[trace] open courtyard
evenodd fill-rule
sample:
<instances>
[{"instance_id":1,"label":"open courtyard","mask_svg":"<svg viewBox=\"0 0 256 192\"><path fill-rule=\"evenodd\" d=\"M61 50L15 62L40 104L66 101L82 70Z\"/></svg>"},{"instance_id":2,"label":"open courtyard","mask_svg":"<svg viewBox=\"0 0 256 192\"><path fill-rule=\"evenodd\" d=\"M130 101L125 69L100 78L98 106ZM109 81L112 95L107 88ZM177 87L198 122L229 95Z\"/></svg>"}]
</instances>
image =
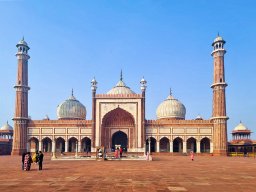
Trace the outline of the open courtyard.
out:
<instances>
[{"instance_id":1,"label":"open courtyard","mask_svg":"<svg viewBox=\"0 0 256 192\"><path fill-rule=\"evenodd\" d=\"M51 161L49 156L46 156L43 166L43 171L38 171L38 165L32 164L31 171L21 171L21 157L17 156L0 156L0 192L15 191L94 191L170 191L177 192L181 191L220 192L230 191L243 192L256 192L256 158L234 157L223 157L201 156L196 156L195 161L191 161L189 156L176 156L162 155L160 156L153 156L153 161L80 161L76 160L68 161Z\"/></svg>"}]
</instances>

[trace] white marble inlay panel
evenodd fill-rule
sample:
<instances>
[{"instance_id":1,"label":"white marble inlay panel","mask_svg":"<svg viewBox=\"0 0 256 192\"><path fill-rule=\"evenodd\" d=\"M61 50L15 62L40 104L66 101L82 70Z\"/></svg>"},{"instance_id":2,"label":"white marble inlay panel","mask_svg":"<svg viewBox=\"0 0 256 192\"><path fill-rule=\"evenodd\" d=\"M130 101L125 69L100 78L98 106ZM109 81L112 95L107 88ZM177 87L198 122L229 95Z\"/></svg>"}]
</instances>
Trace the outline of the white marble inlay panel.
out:
<instances>
[{"instance_id":1,"label":"white marble inlay panel","mask_svg":"<svg viewBox=\"0 0 256 192\"><path fill-rule=\"evenodd\" d=\"M90 129L81 129L81 133L83 134L88 133L92 133L92 130Z\"/></svg>"},{"instance_id":2,"label":"white marble inlay panel","mask_svg":"<svg viewBox=\"0 0 256 192\"><path fill-rule=\"evenodd\" d=\"M39 134L39 129L37 128L29 128L28 131L29 134Z\"/></svg>"},{"instance_id":3,"label":"white marble inlay panel","mask_svg":"<svg viewBox=\"0 0 256 192\"><path fill-rule=\"evenodd\" d=\"M66 133L66 129L63 129L55 128L55 134L65 134Z\"/></svg>"},{"instance_id":4,"label":"white marble inlay panel","mask_svg":"<svg viewBox=\"0 0 256 192\"><path fill-rule=\"evenodd\" d=\"M53 129L51 128L42 128L42 134L52 134L53 133Z\"/></svg>"},{"instance_id":5,"label":"white marble inlay panel","mask_svg":"<svg viewBox=\"0 0 256 192\"><path fill-rule=\"evenodd\" d=\"M204 129L200 129L200 133L204 133L205 134L206 133L211 134L212 133L210 128L202 128Z\"/></svg>"},{"instance_id":6,"label":"white marble inlay panel","mask_svg":"<svg viewBox=\"0 0 256 192\"><path fill-rule=\"evenodd\" d=\"M195 128L187 128L186 131L188 133L197 133L199 131Z\"/></svg>"},{"instance_id":7,"label":"white marble inlay panel","mask_svg":"<svg viewBox=\"0 0 256 192\"><path fill-rule=\"evenodd\" d=\"M185 130L182 128L174 128L173 131L173 133L177 133L175 134L180 133L185 133Z\"/></svg>"},{"instance_id":8,"label":"white marble inlay panel","mask_svg":"<svg viewBox=\"0 0 256 192\"><path fill-rule=\"evenodd\" d=\"M146 133L150 133L148 134L153 133L157 133L157 129L147 128L146 131Z\"/></svg>"},{"instance_id":9,"label":"white marble inlay panel","mask_svg":"<svg viewBox=\"0 0 256 192\"><path fill-rule=\"evenodd\" d=\"M171 133L170 130L170 128L160 128L160 133Z\"/></svg>"},{"instance_id":10,"label":"white marble inlay panel","mask_svg":"<svg viewBox=\"0 0 256 192\"><path fill-rule=\"evenodd\" d=\"M68 134L72 134L70 133L74 134L78 134L79 132L77 128L69 128L68 130Z\"/></svg>"}]
</instances>

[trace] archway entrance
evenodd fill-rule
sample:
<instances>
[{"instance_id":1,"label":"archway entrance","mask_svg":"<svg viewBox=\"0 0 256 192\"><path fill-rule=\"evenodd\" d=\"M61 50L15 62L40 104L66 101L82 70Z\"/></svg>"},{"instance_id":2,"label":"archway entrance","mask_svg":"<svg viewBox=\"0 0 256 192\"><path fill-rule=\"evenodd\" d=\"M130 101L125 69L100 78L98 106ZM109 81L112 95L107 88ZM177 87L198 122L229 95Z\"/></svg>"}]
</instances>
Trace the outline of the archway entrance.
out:
<instances>
[{"instance_id":1,"label":"archway entrance","mask_svg":"<svg viewBox=\"0 0 256 192\"><path fill-rule=\"evenodd\" d=\"M156 152L156 139L152 137L151 137L147 139L146 142L146 150L148 153L149 150L149 146L150 148L150 152ZM149 142L150 143L150 147L149 144ZM150 142L149 141L150 138Z\"/></svg>"},{"instance_id":2,"label":"archway entrance","mask_svg":"<svg viewBox=\"0 0 256 192\"><path fill-rule=\"evenodd\" d=\"M175 138L173 142L173 152L182 152L183 150L183 140L182 139L178 137L179 138Z\"/></svg>"},{"instance_id":3,"label":"archway entrance","mask_svg":"<svg viewBox=\"0 0 256 192\"><path fill-rule=\"evenodd\" d=\"M164 137L160 140L160 152L169 152L170 150L170 143L168 138Z\"/></svg>"},{"instance_id":4,"label":"archway entrance","mask_svg":"<svg viewBox=\"0 0 256 192\"><path fill-rule=\"evenodd\" d=\"M123 109L119 107L107 113L104 117L102 121L101 132L100 141L101 139L100 145L113 150L115 147L115 145L121 145L124 150L131 149L131 152L135 148L136 148L138 144L136 130L133 116L130 113Z\"/></svg>"},{"instance_id":5,"label":"archway entrance","mask_svg":"<svg viewBox=\"0 0 256 192\"><path fill-rule=\"evenodd\" d=\"M191 139L190 137L187 141L187 152L193 151L194 153L198 152L195 150L197 149L196 140L196 139L191 137Z\"/></svg>"},{"instance_id":6,"label":"archway entrance","mask_svg":"<svg viewBox=\"0 0 256 192\"><path fill-rule=\"evenodd\" d=\"M42 140L43 148L43 152L52 152L52 140L49 138L47 137Z\"/></svg>"},{"instance_id":7,"label":"archway entrance","mask_svg":"<svg viewBox=\"0 0 256 192\"><path fill-rule=\"evenodd\" d=\"M65 140L63 138L59 137L58 139L57 137L56 144L56 152L61 152L59 153L65 152Z\"/></svg>"},{"instance_id":8,"label":"archway entrance","mask_svg":"<svg viewBox=\"0 0 256 192\"><path fill-rule=\"evenodd\" d=\"M36 152L36 150L39 150L39 142L37 138L34 137L29 140L30 146L30 152Z\"/></svg>"},{"instance_id":9,"label":"archway entrance","mask_svg":"<svg viewBox=\"0 0 256 192\"><path fill-rule=\"evenodd\" d=\"M112 139L112 149L116 148L115 147L115 145L121 145L121 146L125 152L127 149L128 139L126 134L125 133L121 131L117 131L117 132L113 134Z\"/></svg>"},{"instance_id":10,"label":"archway entrance","mask_svg":"<svg viewBox=\"0 0 256 192\"><path fill-rule=\"evenodd\" d=\"M82 152L91 152L91 139L87 137L86 137L82 139L82 149L81 147Z\"/></svg>"},{"instance_id":11,"label":"archway entrance","mask_svg":"<svg viewBox=\"0 0 256 192\"><path fill-rule=\"evenodd\" d=\"M68 142L69 142L69 146L68 151L71 152L76 152L76 143L79 141L75 138L73 137L71 138L70 138Z\"/></svg>"},{"instance_id":12,"label":"archway entrance","mask_svg":"<svg viewBox=\"0 0 256 192\"><path fill-rule=\"evenodd\" d=\"M203 153L210 153L210 140L207 138L203 138L200 142L200 152Z\"/></svg>"}]
</instances>

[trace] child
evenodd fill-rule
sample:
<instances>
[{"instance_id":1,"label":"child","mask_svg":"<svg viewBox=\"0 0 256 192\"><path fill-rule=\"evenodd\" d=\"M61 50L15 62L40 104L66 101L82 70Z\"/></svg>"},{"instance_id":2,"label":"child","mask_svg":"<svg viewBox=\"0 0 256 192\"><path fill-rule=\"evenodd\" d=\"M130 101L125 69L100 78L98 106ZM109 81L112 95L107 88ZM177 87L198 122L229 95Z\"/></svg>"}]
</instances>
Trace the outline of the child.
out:
<instances>
[{"instance_id":1,"label":"child","mask_svg":"<svg viewBox=\"0 0 256 192\"><path fill-rule=\"evenodd\" d=\"M194 160L194 152L192 150L190 153L190 157L193 162Z\"/></svg>"}]
</instances>

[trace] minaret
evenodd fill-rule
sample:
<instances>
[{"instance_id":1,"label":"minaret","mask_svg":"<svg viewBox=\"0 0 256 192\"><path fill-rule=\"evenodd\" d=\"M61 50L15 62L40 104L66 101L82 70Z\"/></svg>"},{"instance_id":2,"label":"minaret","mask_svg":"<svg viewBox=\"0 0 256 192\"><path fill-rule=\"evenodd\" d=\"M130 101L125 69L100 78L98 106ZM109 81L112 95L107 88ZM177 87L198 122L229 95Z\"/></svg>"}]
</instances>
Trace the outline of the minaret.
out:
<instances>
[{"instance_id":1,"label":"minaret","mask_svg":"<svg viewBox=\"0 0 256 192\"><path fill-rule=\"evenodd\" d=\"M145 94L147 86L147 81L143 78L145 77L143 77L140 82L142 95L142 100L141 104L142 106L141 105L142 113L142 124L141 122L142 127L142 131L141 136L142 134L141 142L142 140L142 146L143 146L145 142L145 146L144 146L146 149L146 136L145 131L146 133L145 126L145 101L146 97L145 99Z\"/></svg>"},{"instance_id":2,"label":"minaret","mask_svg":"<svg viewBox=\"0 0 256 192\"><path fill-rule=\"evenodd\" d=\"M214 124L213 135L213 151L214 155L227 155L227 122L228 118L226 115L226 104L225 89L227 85L225 81L224 60L224 56L226 52L224 48L225 40L224 42L223 38L218 35L212 44L214 50L211 54L213 57L214 70L213 83L211 87L213 90L213 103L212 116L212 120Z\"/></svg>"},{"instance_id":3,"label":"minaret","mask_svg":"<svg viewBox=\"0 0 256 192\"><path fill-rule=\"evenodd\" d=\"M95 139L96 139L95 134L96 128L95 126L96 122L95 124L96 118L96 94L97 86L97 82L95 78L96 77L94 77L91 82L92 98L92 146L93 148L97 147L95 145Z\"/></svg>"},{"instance_id":4,"label":"minaret","mask_svg":"<svg viewBox=\"0 0 256 192\"><path fill-rule=\"evenodd\" d=\"M30 57L28 54L28 50L30 49L25 41L23 36L23 38L16 46L18 49L18 53L17 51L16 55L18 62L18 66L17 81L15 86L13 87L16 89L15 108L15 115L13 119L14 123L14 133L12 151L12 155L21 155L22 153L27 151L27 124L29 119L28 116L28 90L30 89L28 86L28 60Z\"/></svg>"}]
</instances>

